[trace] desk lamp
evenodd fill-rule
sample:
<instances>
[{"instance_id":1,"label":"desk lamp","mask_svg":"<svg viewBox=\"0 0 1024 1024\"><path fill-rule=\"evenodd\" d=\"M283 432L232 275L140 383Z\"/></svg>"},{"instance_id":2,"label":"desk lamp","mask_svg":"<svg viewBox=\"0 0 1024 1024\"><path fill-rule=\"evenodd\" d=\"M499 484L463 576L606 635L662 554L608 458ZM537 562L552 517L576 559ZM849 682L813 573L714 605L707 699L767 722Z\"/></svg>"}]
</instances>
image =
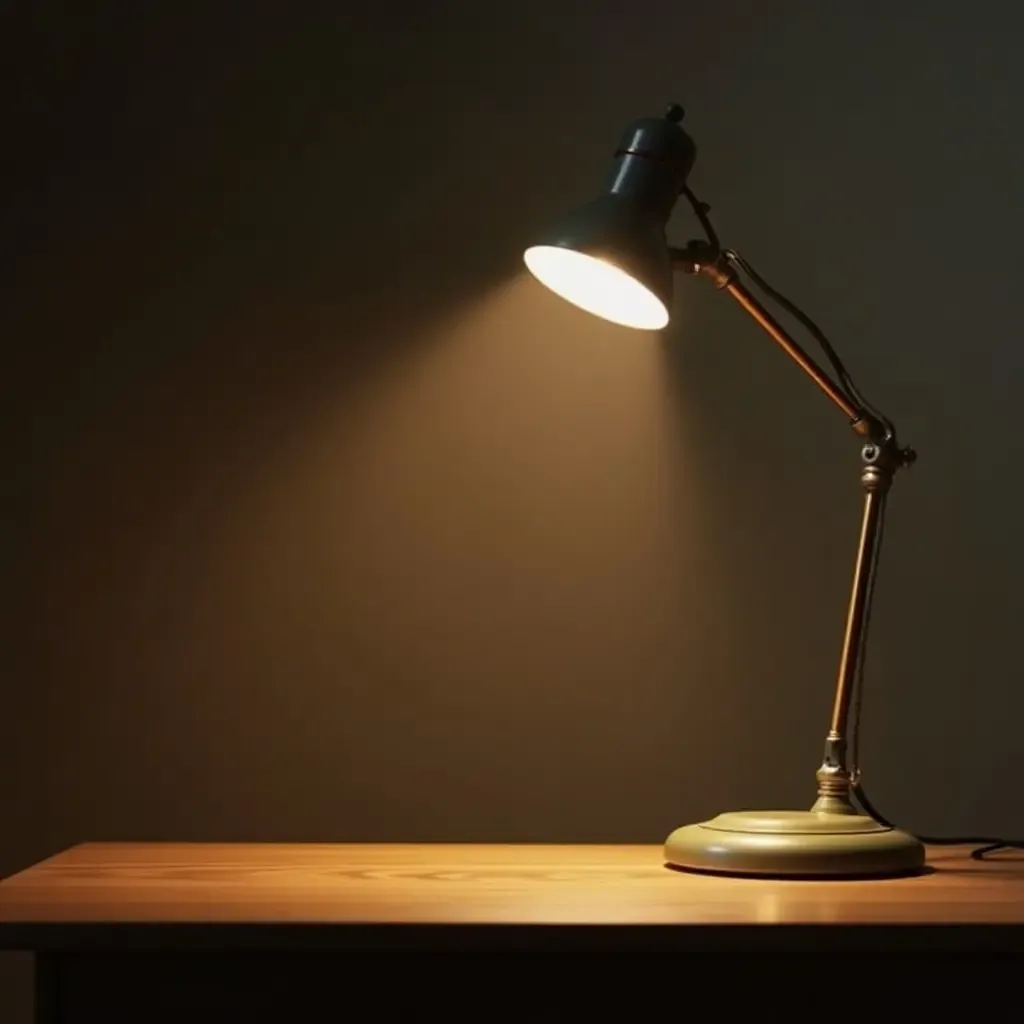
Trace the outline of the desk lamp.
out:
<instances>
[{"instance_id":1,"label":"desk lamp","mask_svg":"<svg viewBox=\"0 0 1024 1024\"><path fill-rule=\"evenodd\" d=\"M748 811L723 813L709 821L675 829L664 844L667 865L692 871L759 876L823 878L883 876L917 872L924 866L924 847L916 837L857 811L853 802L859 774L850 752L851 705L861 666L887 495L895 473L915 460L914 450L899 445L893 423L866 402L825 336L806 315L771 287L737 252L721 247L708 215L710 207L698 200L686 183L696 157L696 145L682 127L683 109L673 103L663 117L638 119L624 131L600 196L565 216L548 234L523 254L528 271L555 293L588 312L629 327L656 331L668 323L674 270L703 275L738 302L844 415L861 443L862 519L831 720L817 782L817 798L809 811ZM822 347L835 377L812 359L746 286L744 278L797 319ZM680 194L690 202L706 236L679 249L668 244L664 228Z\"/></svg>"}]
</instances>

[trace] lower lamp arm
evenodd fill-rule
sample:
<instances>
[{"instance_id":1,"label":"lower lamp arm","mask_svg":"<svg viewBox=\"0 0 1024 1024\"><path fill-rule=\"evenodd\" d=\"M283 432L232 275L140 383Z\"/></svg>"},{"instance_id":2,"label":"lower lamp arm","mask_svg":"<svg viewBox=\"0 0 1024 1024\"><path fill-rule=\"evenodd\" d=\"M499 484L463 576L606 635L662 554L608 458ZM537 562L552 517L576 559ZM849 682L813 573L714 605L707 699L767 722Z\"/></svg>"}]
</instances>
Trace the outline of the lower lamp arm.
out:
<instances>
[{"instance_id":1,"label":"lower lamp arm","mask_svg":"<svg viewBox=\"0 0 1024 1024\"><path fill-rule=\"evenodd\" d=\"M824 758L816 775L818 796L811 810L836 813L853 813L852 794L860 767L849 762L849 719L859 669L863 655L865 635L880 547L879 543L888 492L896 466L874 458L870 462L865 459L861 472L861 483L864 490L863 512L841 652L831 721L825 744Z\"/></svg>"}]
</instances>

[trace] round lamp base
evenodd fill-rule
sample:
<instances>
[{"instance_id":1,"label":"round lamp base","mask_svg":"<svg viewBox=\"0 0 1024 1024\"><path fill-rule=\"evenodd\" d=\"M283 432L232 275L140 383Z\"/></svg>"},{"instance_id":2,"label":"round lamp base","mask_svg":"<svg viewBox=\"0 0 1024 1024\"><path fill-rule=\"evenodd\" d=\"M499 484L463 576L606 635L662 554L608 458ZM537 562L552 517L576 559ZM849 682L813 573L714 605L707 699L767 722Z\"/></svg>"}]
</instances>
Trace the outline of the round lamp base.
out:
<instances>
[{"instance_id":1,"label":"round lamp base","mask_svg":"<svg viewBox=\"0 0 1024 1024\"><path fill-rule=\"evenodd\" d=\"M671 833L664 847L667 865L692 871L783 878L841 878L893 876L920 873L925 863L924 845L908 833L881 825L864 815L790 811L728 812L706 822L682 827Z\"/></svg>"}]
</instances>

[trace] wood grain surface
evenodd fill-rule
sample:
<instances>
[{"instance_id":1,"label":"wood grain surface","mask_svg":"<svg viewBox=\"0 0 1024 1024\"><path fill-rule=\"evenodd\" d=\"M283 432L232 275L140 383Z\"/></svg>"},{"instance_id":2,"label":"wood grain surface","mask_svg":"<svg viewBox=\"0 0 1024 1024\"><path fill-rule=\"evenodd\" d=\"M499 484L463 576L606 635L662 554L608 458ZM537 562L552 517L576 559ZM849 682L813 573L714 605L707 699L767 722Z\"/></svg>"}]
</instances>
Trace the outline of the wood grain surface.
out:
<instances>
[{"instance_id":1,"label":"wood grain surface","mask_svg":"<svg viewBox=\"0 0 1024 1024\"><path fill-rule=\"evenodd\" d=\"M971 861L967 849L937 849L930 852L931 872L918 877L888 880L820 882L725 878L679 873L663 866L660 847L595 845L207 844L87 843L70 849L0 882L0 936L20 925L189 923L196 924L623 924L627 925L792 924L1024 924L1024 857L1018 852L999 853L987 862Z\"/></svg>"}]
</instances>

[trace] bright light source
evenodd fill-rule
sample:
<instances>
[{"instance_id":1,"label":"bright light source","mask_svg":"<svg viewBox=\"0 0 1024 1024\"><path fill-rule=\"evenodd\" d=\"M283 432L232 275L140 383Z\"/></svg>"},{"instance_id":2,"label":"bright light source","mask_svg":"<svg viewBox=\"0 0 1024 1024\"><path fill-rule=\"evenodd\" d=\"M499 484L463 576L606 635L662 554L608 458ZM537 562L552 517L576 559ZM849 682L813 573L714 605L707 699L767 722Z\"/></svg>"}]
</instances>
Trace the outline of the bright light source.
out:
<instances>
[{"instance_id":1,"label":"bright light source","mask_svg":"<svg viewBox=\"0 0 1024 1024\"><path fill-rule=\"evenodd\" d=\"M653 292L620 268L600 259L564 247L541 245L528 248L523 255L528 270L543 284L563 298L586 311L618 324L638 329L657 330L666 326L669 318L665 305Z\"/></svg>"}]
</instances>

